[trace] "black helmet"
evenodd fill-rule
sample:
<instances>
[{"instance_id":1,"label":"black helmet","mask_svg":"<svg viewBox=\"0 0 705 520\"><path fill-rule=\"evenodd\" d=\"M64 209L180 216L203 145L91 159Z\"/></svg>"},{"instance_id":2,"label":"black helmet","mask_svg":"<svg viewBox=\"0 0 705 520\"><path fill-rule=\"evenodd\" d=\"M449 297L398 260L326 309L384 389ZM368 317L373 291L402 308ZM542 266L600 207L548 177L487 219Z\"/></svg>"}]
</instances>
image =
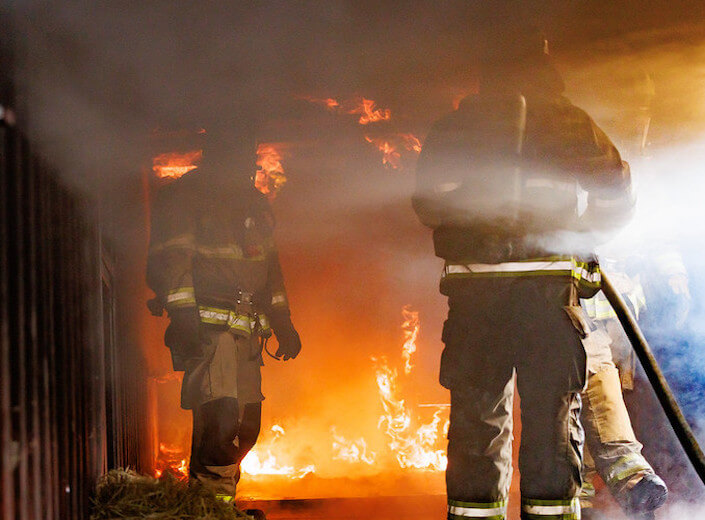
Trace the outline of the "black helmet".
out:
<instances>
[{"instance_id":1,"label":"black helmet","mask_svg":"<svg viewBox=\"0 0 705 520\"><path fill-rule=\"evenodd\" d=\"M552 96L561 94L565 86L549 55L548 42L542 32L533 26L523 27L514 26L488 32L484 40L480 55L480 91L487 94L512 92L520 93L528 97L541 96Z\"/></svg>"}]
</instances>

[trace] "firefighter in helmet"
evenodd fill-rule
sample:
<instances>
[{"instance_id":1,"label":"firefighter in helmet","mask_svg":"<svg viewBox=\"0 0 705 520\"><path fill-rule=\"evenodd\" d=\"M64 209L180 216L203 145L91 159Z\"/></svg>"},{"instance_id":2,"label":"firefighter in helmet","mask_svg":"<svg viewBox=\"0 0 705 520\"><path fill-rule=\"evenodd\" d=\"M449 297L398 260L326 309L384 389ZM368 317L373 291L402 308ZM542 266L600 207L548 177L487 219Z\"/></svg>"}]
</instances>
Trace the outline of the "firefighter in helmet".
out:
<instances>
[{"instance_id":1,"label":"firefighter in helmet","mask_svg":"<svg viewBox=\"0 0 705 520\"><path fill-rule=\"evenodd\" d=\"M421 222L433 229L435 254L445 260L440 289L448 297L449 313L443 329L440 381L451 393L447 478L448 519L506 519L506 503L512 472L512 407L515 380L521 396L522 439L519 458L521 477L521 518L527 520L579 518L583 432L580 422L581 396L587 377L585 342L591 341L594 331L578 300L599 291L600 273L592 248L629 221L634 205L629 167L606 135L587 114L562 96L564 84L548 56L546 42L537 31L509 31L483 54L479 93L465 98L457 110L437 122L427 136L417 166L417 187L412 204ZM587 208L579 213L578 190L587 192Z\"/></svg>"},{"instance_id":2,"label":"firefighter in helmet","mask_svg":"<svg viewBox=\"0 0 705 520\"><path fill-rule=\"evenodd\" d=\"M262 349L273 332L279 345L275 356L284 360L296 358L301 348L300 338L291 321L287 295L273 237L274 219L267 199L254 187L251 177L255 169L255 144L253 138L206 135L203 160L199 168L164 187L157 193L153 205L147 279L156 296L149 306L156 314L165 307L170 320L164 342L170 348L175 371L184 371L181 407L192 410L193 426L190 478L212 489L220 499L232 501L240 474L238 465L255 443L260 430Z\"/></svg>"}]
</instances>

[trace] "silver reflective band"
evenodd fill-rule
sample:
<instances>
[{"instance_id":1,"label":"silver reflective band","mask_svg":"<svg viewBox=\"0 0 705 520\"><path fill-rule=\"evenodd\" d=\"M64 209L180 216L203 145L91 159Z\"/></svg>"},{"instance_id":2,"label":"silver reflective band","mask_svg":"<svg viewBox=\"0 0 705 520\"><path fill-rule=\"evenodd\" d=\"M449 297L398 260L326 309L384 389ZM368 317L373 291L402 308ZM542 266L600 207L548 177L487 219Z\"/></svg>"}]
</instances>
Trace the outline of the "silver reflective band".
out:
<instances>
[{"instance_id":1,"label":"silver reflective band","mask_svg":"<svg viewBox=\"0 0 705 520\"><path fill-rule=\"evenodd\" d=\"M273 304L271 305L275 305L286 302L286 298L284 294L282 293L278 293L274 295L273 295L271 303Z\"/></svg>"},{"instance_id":2,"label":"silver reflective band","mask_svg":"<svg viewBox=\"0 0 705 520\"><path fill-rule=\"evenodd\" d=\"M517 272L540 271L571 271L573 267L572 261L548 261L546 262L508 262L497 264L479 264L457 265L446 265L446 274L452 274L486 273L493 272Z\"/></svg>"},{"instance_id":3,"label":"silver reflective band","mask_svg":"<svg viewBox=\"0 0 705 520\"><path fill-rule=\"evenodd\" d=\"M566 514L576 514L579 512L579 508L577 502L569 505L530 505L526 504L522 505L523 511L529 514L536 515L543 515L548 516Z\"/></svg>"},{"instance_id":4,"label":"silver reflective band","mask_svg":"<svg viewBox=\"0 0 705 520\"><path fill-rule=\"evenodd\" d=\"M629 202L629 200L624 198L620 198L616 199L593 199L592 202L596 207L606 208L617 207L624 204Z\"/></svg>"},{"instance_id":5,"label":"silver reflective band","mask_svg":"<svg viewBox=\"0 0 705 520\"><path fill-rule=\"evenodd\" d=\"M601 273L598 271L592 272L588 271L584 268L577 265L573 267L573 272L581 278L589 282L601 282Z\"/></svg>"},{"instance_id":6,"label":"silver reflective band","mask_svg":"<svg viewBox=\"0 0 705 520\"><path fill-rule=\"evenodd\" d=\"M222 313L214 311L199 309L199 314L201 318L215 320L219 320L224 322L228 321L230 315L227 313Z\"/></svg>"},{"instance_id":7,"label":"silver reflective band","mask_svg":"<svg viewBox=\"0 0 705 520\"><path fill-rule=\"evenodd\" d=\"M448 505L448 513L458 516L462 516L474 518L478 517L483 518L491 517L505 514L505 508L501 507L488 509L482 508L472 508L456 506L452 506Z\"/></svg>"},{"instance_id":8,"label":"silver reflective band","mask_svg":"<svg viewBox=\"0 0 705 520\"><path fill-rule=\"evenodd\" d=\"M455 182L451 182L447 183L444 183L434 186L434 191L437 193L446 193L455 190L460 187L461 183Z\"/></svg>"},{"instance_id":9,"label":"silver reflective band","mask_svg":"<svg viewBox=\"0 0 705 520\"><path fill-rule=\"evenodd\" d=\"M547 178L530 178L525 181L525 188L530 189L547 189L567 191L576 191L577 189L575 182L562 182Z\"/></svg>"},{"instance_id":10,"label":"silver reflective band","mask_svg":"<svg viewBox=\"0 0 705 520\"><path fill-rule=\"evenodd\" d=\"M194 290L187 290L169 294L167 297L167 303L170 303L181 300L189 299L193 300L194 296Z\"/></svg>"}]
</instances>

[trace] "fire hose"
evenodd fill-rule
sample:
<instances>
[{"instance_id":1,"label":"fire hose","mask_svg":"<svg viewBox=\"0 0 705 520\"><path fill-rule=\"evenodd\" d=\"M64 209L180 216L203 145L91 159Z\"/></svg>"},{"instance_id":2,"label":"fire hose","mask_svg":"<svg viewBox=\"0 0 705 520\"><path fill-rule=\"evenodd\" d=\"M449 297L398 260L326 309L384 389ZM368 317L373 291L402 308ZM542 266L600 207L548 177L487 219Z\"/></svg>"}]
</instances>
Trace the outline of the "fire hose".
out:
<instances>
[{"instance_id":1,"label":"fire hose","mask_svg":"<svg viewBox=\"0 0 705 520\"><path fill-rule=\"evenodd\" d=\"M701 481L705 484L705 457L668 384L641 330L622 297L606 275L602 272L602 290L615 312L635 352L678 439Z\"/></svg>"}]
</instances>

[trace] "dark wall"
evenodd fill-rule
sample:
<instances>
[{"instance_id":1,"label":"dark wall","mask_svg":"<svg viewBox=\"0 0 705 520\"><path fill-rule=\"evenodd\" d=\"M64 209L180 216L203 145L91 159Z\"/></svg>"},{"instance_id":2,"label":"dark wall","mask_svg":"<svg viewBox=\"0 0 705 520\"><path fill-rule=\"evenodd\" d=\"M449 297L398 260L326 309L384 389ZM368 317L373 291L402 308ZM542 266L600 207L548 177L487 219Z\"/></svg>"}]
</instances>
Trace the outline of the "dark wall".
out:
<instances>
[{"instance_id":1,"label":"dark wall","mask_svg":"<svg viewBox=\"0 0 705 520\"><path fill-rule=\"evenodd\" d=\"M33 154L32 145L18 130L0 119L0 509L2 518L28 520L88 517L89 497L99 475L109 467L126 466L142 468L149 460L143 449L146 435L144 405L137 397L142 393L144 377L131 361L140 354L117 347L115 289L116 265L100 237L96 213L89 202L66 188L45 161Z\"/></svg>"}]
</instances>

